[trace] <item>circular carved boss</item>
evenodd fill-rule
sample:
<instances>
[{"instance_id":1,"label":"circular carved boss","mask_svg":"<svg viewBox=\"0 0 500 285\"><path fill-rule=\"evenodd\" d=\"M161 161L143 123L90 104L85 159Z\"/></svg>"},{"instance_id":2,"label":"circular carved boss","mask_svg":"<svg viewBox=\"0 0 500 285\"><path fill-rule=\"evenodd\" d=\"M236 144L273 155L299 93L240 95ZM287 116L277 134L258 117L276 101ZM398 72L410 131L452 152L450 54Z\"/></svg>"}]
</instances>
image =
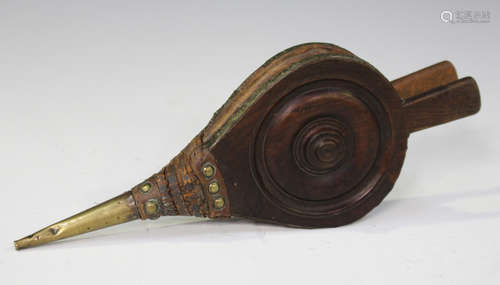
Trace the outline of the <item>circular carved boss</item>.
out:
<instances>
[{"instance_id":1,"label":"circular carved boss","mask_svg":"<svg viewBox=\"0 0 500 285\"><path fill-rule=\"evenodd\" d=\"M276 85L266 95L275 98L271 108L261 121L254 140L252 164L260 189L274 204L292 215L298 216L330 219L327 223L318 221L318 225L340 225L348 222L342 216L348 216L350 220L360 217L379 203L369 197L374 195L380 200L390 191L393 183L381 183L388 172L399 172L403 159L393 151L401 136L394 122L398 115L399 99L388 82L379 72L359 60L345 59L319 62L299 69Z\"/></svg>"}]
</instances>

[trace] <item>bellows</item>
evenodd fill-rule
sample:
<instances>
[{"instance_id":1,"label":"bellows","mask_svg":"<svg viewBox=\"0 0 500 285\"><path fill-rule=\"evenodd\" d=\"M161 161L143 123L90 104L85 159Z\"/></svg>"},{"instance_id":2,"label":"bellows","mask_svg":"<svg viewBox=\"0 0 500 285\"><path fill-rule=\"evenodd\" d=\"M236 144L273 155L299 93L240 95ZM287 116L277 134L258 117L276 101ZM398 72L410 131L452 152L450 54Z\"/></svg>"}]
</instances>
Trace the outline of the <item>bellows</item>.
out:
<instances>
[{"instance_id":1,"label":"bellows","mask_svg":"<svg viewBox=\"0 0 500 285\"><path fill-rule=\"evenodd\" d=\"M478 88L474 80L468 77L459 80L452 63L445 61L391 82L371 65L348 51L335 45L322 43L309 43L290 48L274 56L247 78L216 113L209 123L171 162L158 172L123 194L88 210L49 226L15 243L17 249L33 246L136 219L155 219L161 216L187 215L214 218L242 217L291 226L312 228L341 226L359 219L382 201L392 188L400 172L405 156L409 134L413 132L471 115L480 110L480 100Z\"/></svg>"}]
</instances>

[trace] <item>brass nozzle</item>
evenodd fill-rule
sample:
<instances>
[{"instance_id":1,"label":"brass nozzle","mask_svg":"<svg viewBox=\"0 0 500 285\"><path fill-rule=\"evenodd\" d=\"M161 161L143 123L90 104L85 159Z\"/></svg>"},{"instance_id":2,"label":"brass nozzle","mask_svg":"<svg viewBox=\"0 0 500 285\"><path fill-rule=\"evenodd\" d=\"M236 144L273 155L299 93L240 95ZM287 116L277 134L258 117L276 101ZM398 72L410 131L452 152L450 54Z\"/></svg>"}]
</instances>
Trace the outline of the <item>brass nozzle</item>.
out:
<instances>
[{"instance_id":1,"label":"brass nozzle","mask_svg":"<svg viewBox=\"0 0 500 285\"><path fill-rule=\"evenodd\" d=\"M17 250L36 246L73 236L85 233L134 220L138 218L137 208L131 190L116 197L75 215L51 225L35 233L13 242Z\"/></svg>"}]
</instances>

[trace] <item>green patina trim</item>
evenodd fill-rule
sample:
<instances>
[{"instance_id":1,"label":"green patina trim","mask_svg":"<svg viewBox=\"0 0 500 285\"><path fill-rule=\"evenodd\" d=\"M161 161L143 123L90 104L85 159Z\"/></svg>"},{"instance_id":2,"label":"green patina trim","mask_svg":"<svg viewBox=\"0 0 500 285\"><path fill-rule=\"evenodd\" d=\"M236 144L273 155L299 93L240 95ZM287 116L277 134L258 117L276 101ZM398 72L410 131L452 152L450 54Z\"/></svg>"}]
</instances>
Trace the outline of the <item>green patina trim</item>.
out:
<instances>
[{"instance_id":1,"label":"green patina trim","mask_svg":"<svg viewBox=\"0 0 500 285\"><path fill-rule=\"evenodd\" d=\"M318 62L325 59L340 58L344 58L346 57L360 61L364 63L365 62L353 55L341 55L333 53L327 53L323 54L313 55L292 64L269 80L264 83L238 108L224 124L224 125L213 134L210 139L204 142L205 147L211 148L237 123L253 103L264 93L279 81L295 70L307 64ZM282 55L302 46L312 44L310 43L294 46L279 53L264 63L261 67L264 67ZM232 94L228 100L219 110L215 112L209 123L209 126L221 110L239 94L242 83ZM331 46L337 47L331 44L324 44ZM323 44L322 42L317 44Z\"/></svg>"},{"instance_id":2,"label":"green patina trim","mask_svg":"<svg viewBox=\"0 0 500 285\"><path fill-rule=\"evenodd\" d=\"M337 48L341 48L333 44L320 42L307 42L309 43L305 43L293 46L282 51L273 56L264 63L261 67L261 68L265 67L278 58L287 53L291 52L296 49L304 46L311 45L311 46L316 45L327 46Z\"/></svg>"}]
</instances>

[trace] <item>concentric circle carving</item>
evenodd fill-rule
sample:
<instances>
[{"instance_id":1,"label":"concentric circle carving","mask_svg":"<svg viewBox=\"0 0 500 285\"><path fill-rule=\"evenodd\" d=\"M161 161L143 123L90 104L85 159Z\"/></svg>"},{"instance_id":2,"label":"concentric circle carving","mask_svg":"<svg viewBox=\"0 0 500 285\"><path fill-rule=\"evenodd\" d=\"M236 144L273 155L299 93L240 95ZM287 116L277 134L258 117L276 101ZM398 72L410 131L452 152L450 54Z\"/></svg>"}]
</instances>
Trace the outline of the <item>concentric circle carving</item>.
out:
<instances>
[{"instance_id":1,"label":"concentric circle carving","mask_svg":"<svg viewBox=\"0 0 500 285\"><path fill-rule=\"evenodd\" d=\"M374 166L379 158L380 146L384 139L379 136L383 131L379 128L380 122L385 120L379 104L367 90L353 83L341 80L325 80L304 85L285 96L267 114L256 137L255 154L256 169L264 190L270 198L287 210L309 215L323 215L340 209L362 194L365 184L374 174Z\"/></svg>"},{"instance_id":2,"label":"concentric circle carving","mask_svg":"<svg viewBox=\"0 0 500 285\"><path fill-rule=\"evenodd\" d=\"M294 139L293 150L295 161L299 167L306 173L313 175L322 175L332 171L343 162L346 157L350 157L352 152L353 139L351 133L347 127L338 120L330 117L323 117L311 121L302 128Z\"/></svg>"}]
</instances>

